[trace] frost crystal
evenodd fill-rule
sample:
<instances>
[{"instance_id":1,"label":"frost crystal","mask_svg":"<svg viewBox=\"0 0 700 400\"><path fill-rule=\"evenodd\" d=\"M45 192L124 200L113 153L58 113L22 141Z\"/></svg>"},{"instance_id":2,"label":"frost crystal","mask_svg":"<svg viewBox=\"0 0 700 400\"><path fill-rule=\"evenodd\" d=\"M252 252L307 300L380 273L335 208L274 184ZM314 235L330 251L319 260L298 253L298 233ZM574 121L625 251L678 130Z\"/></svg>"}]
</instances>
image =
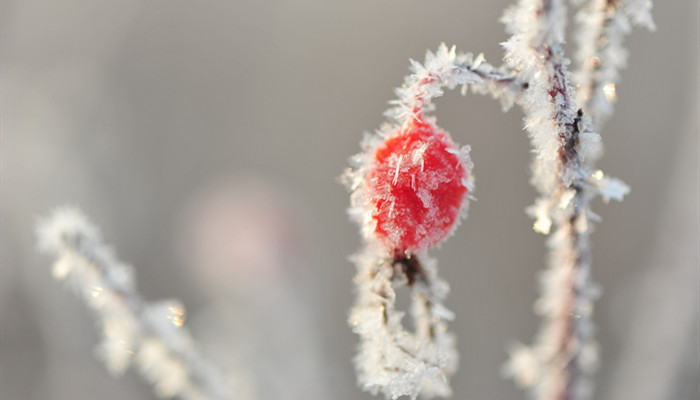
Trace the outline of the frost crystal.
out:
<instances>
[{"instance_id":1,"label":"frost crystal","mask_svg":"<svg viewBox=\"0 0 700 400\"><path fill-rule=\"evenodd\" d=\"M153 384L155 393L160 397L178 397L189 400L233 399L234 395L219 371L207 362L199 353L191 336L183 325L185 312L181 304L174 300L152 303L144 302L135 287L132 268L118 261L109 248L104 245L99 232L80 211L72 208L57 209L50 217L41 221L37 226L39 249L57 258L53 271L54 277L65 282L87 305L95 314L103 339L96 349L96 354L112 374L123 374L133 363L144 378Z\"/></svg>"}]
</instances>

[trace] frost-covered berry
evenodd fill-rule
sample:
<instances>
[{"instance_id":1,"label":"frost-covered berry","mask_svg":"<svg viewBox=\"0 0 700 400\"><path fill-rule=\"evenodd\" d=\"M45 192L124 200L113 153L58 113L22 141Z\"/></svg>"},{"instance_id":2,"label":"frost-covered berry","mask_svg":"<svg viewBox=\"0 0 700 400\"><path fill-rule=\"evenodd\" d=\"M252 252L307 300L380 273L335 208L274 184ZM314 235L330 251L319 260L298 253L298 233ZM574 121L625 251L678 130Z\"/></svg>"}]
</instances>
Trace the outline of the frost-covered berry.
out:
<instances>
[{"instance_id":1,"label":"frost-covered berry","mask_svg":"<svg viewBox=\"0 0 700 400\"><path fill-rule=\"evenodd\" d=\"M458 221L463 202L468 191L468 158L460 156L460 152L447 133L420 115L411 119L404 127L388 137L377 148L372 160L373 164L367 175L366 185L372 221L377 223L374 232L375 237L397 256L420 252L438 243L450 234Z\"/></svg>"}]
</instances>

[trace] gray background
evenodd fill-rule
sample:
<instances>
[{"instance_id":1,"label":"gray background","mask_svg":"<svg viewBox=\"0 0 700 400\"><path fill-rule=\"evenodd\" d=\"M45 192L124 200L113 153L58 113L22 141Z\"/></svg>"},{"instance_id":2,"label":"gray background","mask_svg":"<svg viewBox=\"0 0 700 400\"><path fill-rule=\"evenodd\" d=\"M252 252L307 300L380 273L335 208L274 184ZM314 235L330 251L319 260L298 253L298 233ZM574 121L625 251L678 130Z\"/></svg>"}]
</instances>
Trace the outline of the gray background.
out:
<instances>
[{"instance_id":1,"label":"gray background","mask_svg":"<svg viewBox=\"0 0 700 400\"><path fill-rule=\"evenodd\" d=\"M26 0L2 2L2 227L0 326L0 389L3 399L151 399L151 390L132 373L115 381L91 355L97 336L85 308L50 277L50 259L36 254L32 227L37 216L65 203L81 206L101 228L122 259L136 265L140 291L149 299L179 297L193 317L206 311L211 303L232 301L208 289L189 260L187 210L207 188L244 177L267 187L280 210L292 219L299 241L292 250L305 262L284 273L284 285L307 311L309 337L313 337L323 372L315 378L336 399L372 398L355 387L351 360L356 339L345 323L352 298L353 267L346 258L360 246L357 229L345 216L349 196L336 180L358 148L362 131L375 129L407 70L409 57L422 61L426 49L435 50L441 41L465 51L484 52L487 60L499 65L505 33L497 21L508 2L320 1ZM636 30L629 39L630 63L617 90L620 99L615 114L602 132L607 151L599 166L630 184L632 191L623 203L593 204L603 218L594 235L594 277L605 290L595 312L602 352L596 399L698 399L698 10L696 1L658 2L654 11L657 33ZM477 188L469 217L454 236L434 253L452 289L447 305L458 314L452 329L457 334L462 366L452 381L456 399L518 399L524 396L498 374L512 340L530 343L539 323L532 311L537 273L544 265L544 241L523 211L536 197L528 182L529 147L518 108L504 114L492 99L451 93L438 101L437 120L459 143L472 145ZM246 329L285 329L271 320ZM192 319L196 337L207 330ZM262 380L285 380L280 373Z\"/></svg>"}]
</instances>

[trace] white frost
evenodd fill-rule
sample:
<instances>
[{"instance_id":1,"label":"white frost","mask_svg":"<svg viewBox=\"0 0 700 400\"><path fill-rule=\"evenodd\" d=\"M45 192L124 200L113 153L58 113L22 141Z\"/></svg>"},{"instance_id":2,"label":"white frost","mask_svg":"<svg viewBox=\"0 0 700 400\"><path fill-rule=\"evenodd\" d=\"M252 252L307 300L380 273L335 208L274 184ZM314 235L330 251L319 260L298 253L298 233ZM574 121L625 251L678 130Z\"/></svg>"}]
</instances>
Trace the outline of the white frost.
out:
<instances>
[{"instance_id":1,"label":"white frost","mask_svg":"<svg viewBox=\"0 0 700 400\"><path fill-rule=\"evenodd\" d=\"M452 395L448 379L456 370L458 358L453 335L447 331L447 321L455 316L442 303L448 291L447 284L437 276L436 262L425 255L415 256L419 259L425 275L423 279L417 279L411 288L411 306L409 312L416 328L412 331L405 329L403 322L404 312L396 309L396 289L409 283L399 266L392 265L392 258L385 255L383 249L376 244L367 243L366 247L352 259L359 269L355 280L357 295L356 303L350 314L349 322L354 332L360 336L360 346L355 361L359 384L373 394L382 393L388 398L395 399L401 396L408 396L415 399L419 394L426 398Z\"/></svg>"}]
</instances>

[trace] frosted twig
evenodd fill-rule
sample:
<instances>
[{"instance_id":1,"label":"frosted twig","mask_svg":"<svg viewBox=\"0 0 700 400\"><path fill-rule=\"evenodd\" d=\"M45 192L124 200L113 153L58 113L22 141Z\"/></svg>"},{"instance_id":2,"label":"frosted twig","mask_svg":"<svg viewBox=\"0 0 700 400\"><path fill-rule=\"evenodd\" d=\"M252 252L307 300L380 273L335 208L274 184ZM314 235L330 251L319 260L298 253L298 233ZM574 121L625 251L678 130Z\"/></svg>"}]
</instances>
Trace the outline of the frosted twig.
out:
<instances>
[{"instance_id":1,"label":"frosted twig","mask_svg":"<svg viewBox=\"0 0 700 400\"><path fill-rule=\"evenodd\" d=\"M435 53L427 51L424 64L411 60L411 74L406 77L404 85L396 90L398 99L389 103L395 106L391 108L384 114L400 124L405 123L409 118L419 112L429 112L433 110L432 98L442 96L444 88L453 89L457 86L462 85L462 93L466 95L467 89L471 86L473 92L481 94L489 94L496 99L500 99L504 109L509 109L527 85L518 79L517 75L502 67L496 68L486 62L482 53L476 56L471 53L463 53L457 54L454 46L449 49L443 42Z\"/></svg>"},{"instance_id":2,"label":"frosted twig","mask_svg":"<svg viewBox=\"0 0 700 400\"><path fill-rule=\"evenodd\" d=\"M541 194L531 212L536 219L533 229L546 235L554 225L554 232L548 241L550 266L541 276L541 296L536 305L536 312L545 319L532 347L516 346L511 350L511 359L503 370L521 385L530 388L535 398L541 400L580 400L589 398L592 391L590 376L596 368L597 350L591 318L593 302L600 292L590 278L590 250L589 246L590 224L597 217L590 211L589 202L596 195L620 200L629 190L621 181L605 177L602 171L594 171L593 164L600 154L600 135L591 131L591 119L578 109L569 81L568 62L562 50L566 20L566 9L562 0L522 0L506 11L503 20L512 36L505 44L507 64L520 71L520 78L530 84L520 101L526 115L525 123L535 153L532 182Z\"/></svg>"},{"instance_id":3,"label":"frosted twig","mask_svg":"<svg viewBox=\"0 0 700 400\"><path fill-rule=\"evenodd\" d=\"M466 53L459 57L459 61L458 68L466 70L479 77L482 80L470 84L466 83L462 86L462 95L466 95L469 86L474 93L483 94L489 94L495 99L500 100L503 111L510 109L517 99L521 96L523 91L528 88L528 83L521 80L517 74L509 70L504 65L497 68L484 62L483 54L478 54L475 59L471 53Z\"/></svg>"},{"instance_id":4,"label":"frosted twig","mask_svg":"<svg viewBox=\"0 0 700 400\"><path fill-rule=\"evenodd\" d=\"M620 77L618 72L626 66L628 54L622 45L624 37L631 32L631 25L640 25L652 30L656 29L650 14L652 6L651 0L575 0L581 7L575 18L578 26L576 38L578 49L575 57L577 69L572 78L577 88L577 101L585 114L592 117L595 129L600 129L613 112L613 108L617 98L616 87Z\"/></svg>"},{"instance_id":5,"label":"frosted twig","mask_svg":"<svg viewBox=\"0 0 700 400\"><path fill-rule=\"evenodd\" d=\"M443 306L442 302L449 291L447 284L437 276L436 262L425 255L399 261L384 255L381 249L373 248L375 244L368 243L364 249L352 259L358 266L358 273L355 279L357 290L357 300L348 320L354 332L360 336L360 348L355 360L359 380L364 389L376 394L381 391L386 397L394 399L406 395L415 399L419 392L423 397L449 396L451 391L448 379L456 370L458 359L453 335L447 331L447 320L453 319L453 314ZM411 290L411 305L410 312L416 331L410 332L403 327L402 320L405 313L396 309L396 289L407 285Z\"/></svg>"},{"instance_id":6,"label":"frosted twig","mask_svg":"<svg viewBox=\"0 0 700 400\"><path fill-rule=\"evenodd\" d=\"M96 350L97 356L103 360L110 373L120 375L133 364L139 373L153 385L155 393L160 397L177 397L187 400L222 399L233 399L234 395L221 372L201 356L189 332L184 326L185 310L178 301L172 300L152 303L144 301L135 288L132 268L116 259L111 250L103 244L100 233L79 210L69 208L61 208L37 224L37 232L40 249L58 259L52 268L55 279L64 281L81 300L93 311L102 335L102 340Z\"/></svg>"}]
</instances>

